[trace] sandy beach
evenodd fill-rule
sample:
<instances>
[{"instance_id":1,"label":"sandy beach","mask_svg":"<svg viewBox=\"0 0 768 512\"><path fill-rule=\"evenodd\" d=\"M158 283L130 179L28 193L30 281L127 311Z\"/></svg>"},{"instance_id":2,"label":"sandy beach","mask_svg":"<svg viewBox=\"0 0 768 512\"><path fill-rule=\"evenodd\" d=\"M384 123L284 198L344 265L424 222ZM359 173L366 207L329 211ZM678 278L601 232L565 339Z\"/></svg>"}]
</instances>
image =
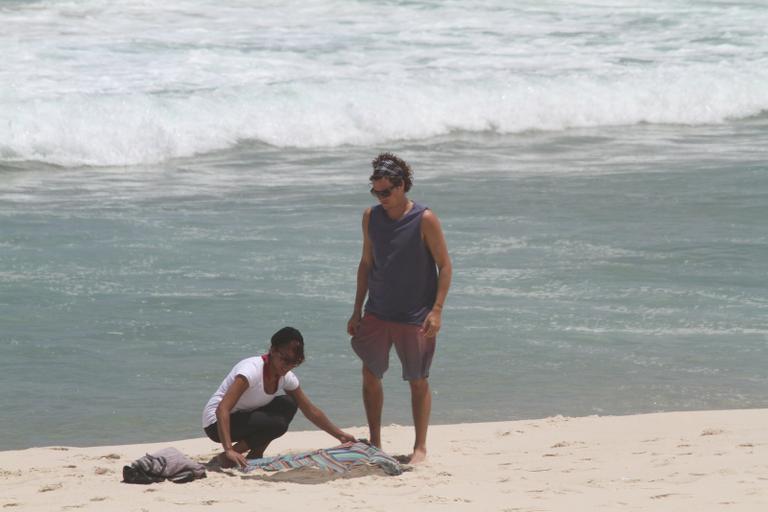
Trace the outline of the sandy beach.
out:
<instances>
[{"instance_id":1,"label":"sandy beach","mask_svg":"<svg viewBox=\"0 0 768 512\"><path fill-rule=\"evenodd\" d=\"M171 445L197 461L206 462L217 452L217 445L204 438L161 443L79 448L57 446L0 452L0 506L5 510L53 511L66 510L186 511L221 509L236 511L290 509L391 511L442 510L550 511L597 510L633 510L760 511L768 509L768 409L665 413L612 417L553 417L536 420L433 426L430 431L430 460L396 477L370 473L347 478L306 477L306 472L273 473L228 471L208 471L207 478L184 484L164 483L136 485L121 483L121 467L146 454ZM271 446L267 455L334 446L333 439L321 432L290 432ZM412 439L411 427L391 425L384 429L384 449L394 455L407 453ZM363 438L367 429L353 426L347 430Z\"/></svg>"}]
</instances>

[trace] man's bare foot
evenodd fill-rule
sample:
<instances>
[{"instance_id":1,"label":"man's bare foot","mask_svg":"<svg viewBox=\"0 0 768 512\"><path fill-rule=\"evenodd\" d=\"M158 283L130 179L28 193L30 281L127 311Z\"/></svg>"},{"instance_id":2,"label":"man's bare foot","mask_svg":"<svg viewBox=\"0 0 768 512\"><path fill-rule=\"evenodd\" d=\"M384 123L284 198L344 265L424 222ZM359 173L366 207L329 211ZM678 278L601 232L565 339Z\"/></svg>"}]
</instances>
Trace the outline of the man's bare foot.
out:
<instances>
[{"instance_id":1,"label":"man's bare foot","mask_svg":"<svg viewBox=\"0 0 768 512\"><path fill-rule=\"evenodd\" d=\"M425 449L415 449L413 453L409 457L408 463L414 465L419 464L426 461L427 457L427 453Z\"/></svg>"}]
</instances>

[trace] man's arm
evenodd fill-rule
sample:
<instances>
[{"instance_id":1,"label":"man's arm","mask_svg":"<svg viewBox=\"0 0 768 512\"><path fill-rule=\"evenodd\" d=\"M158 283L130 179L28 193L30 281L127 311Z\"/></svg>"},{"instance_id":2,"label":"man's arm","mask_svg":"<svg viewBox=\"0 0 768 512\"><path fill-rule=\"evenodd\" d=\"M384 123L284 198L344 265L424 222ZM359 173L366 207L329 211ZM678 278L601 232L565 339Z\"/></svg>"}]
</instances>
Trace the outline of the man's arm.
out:
<instances>
[{"instance_id":1,"label":"man's arm","mask_svg":"<svg viewBox=\"0 0 768 512\"><path fill-rule=\"evenodd\" d=\"M441 315L444 303L450 287L452 276L452 265L444 235L438 217L430 210L426 210L423 215L421 227L424 240L438 268L438 278L436 298L432 310L427 316L422 327L427 337L432 337L436 336L441 326Z\"/></svg>"},{"instance_id":2,"label":"man's arm","mask_svg":"<svg viewBox=\"0 0 768 512\"><path fill-rule=\"evenodd\" d=\"M353 312L348 322L347 331L351 336L355 336L361 320L363 304L368 290L368 278L370 269L373 263L373 257L372 246L368 234L368 227L371 211L369 207L364 213L362 221L363 241L363 246L361 259L357 269L356 292Z\"/></svg>"}]
</instances>

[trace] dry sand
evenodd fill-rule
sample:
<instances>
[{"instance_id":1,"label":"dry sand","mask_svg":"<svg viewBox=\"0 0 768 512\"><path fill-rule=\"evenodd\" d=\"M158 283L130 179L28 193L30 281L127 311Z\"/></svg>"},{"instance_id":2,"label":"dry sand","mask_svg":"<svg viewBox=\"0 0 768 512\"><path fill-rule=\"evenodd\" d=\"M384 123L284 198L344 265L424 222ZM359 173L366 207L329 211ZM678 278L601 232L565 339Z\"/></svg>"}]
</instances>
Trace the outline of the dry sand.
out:
<instances>
[{"instance_id":1,"label":"dry sand","mask_svg":"<svg viewBox=\"0 0 768 512\"><path fill-rule=\"evenodd\" d=\"M768 511L768 409L651 414L619 417L552 418L520 421L432 426L430 430L430 454L428 462L394 478L372 474L340 479L323 478L305 479L289 473L273 477L260 473L209 471L207 478L182 485L166 482L143 486L121 483L122 466L161 447L174 446L195 460L208 461L219 448L205 438L164 443L86 448L52 447L0 452L0 507L4 511L118 510L123 511L251 511L288 510L339 511L354 510L400 512L428 510L571 511ZM335 440L320 431L289 433L271 446L266 455L334 446ZM412 440L412 428L392 425L384 429L384 449L394 455L407 453ZM364 438L366 428L346 429Z\"/></svg>"}]
</instances>

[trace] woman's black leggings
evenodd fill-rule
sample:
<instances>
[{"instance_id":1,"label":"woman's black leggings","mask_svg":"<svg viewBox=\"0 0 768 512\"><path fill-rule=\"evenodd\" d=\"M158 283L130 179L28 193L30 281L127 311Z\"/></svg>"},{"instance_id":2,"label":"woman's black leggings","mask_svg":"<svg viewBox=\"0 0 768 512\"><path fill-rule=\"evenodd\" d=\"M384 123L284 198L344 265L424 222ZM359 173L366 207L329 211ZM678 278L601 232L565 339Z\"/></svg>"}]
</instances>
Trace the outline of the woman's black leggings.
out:
<instances>
[{"instance_id":1,"label":"woman's black leggings","mask_svg":"<svg viewBox=\"0 0 768 512\"><path fill-rule=\"evenodd\" d=\"M287 395L281 395L276 397L268 404L255 410L234 412L230 416L230 435L233 442L245 441L250 449L256 449L266 445L273 440L281 436L285 433L297 410L297 406L293 398ZM220 443L217 421L205 428L206 435L215 442Z\"/></svg>"}]
</instances>

